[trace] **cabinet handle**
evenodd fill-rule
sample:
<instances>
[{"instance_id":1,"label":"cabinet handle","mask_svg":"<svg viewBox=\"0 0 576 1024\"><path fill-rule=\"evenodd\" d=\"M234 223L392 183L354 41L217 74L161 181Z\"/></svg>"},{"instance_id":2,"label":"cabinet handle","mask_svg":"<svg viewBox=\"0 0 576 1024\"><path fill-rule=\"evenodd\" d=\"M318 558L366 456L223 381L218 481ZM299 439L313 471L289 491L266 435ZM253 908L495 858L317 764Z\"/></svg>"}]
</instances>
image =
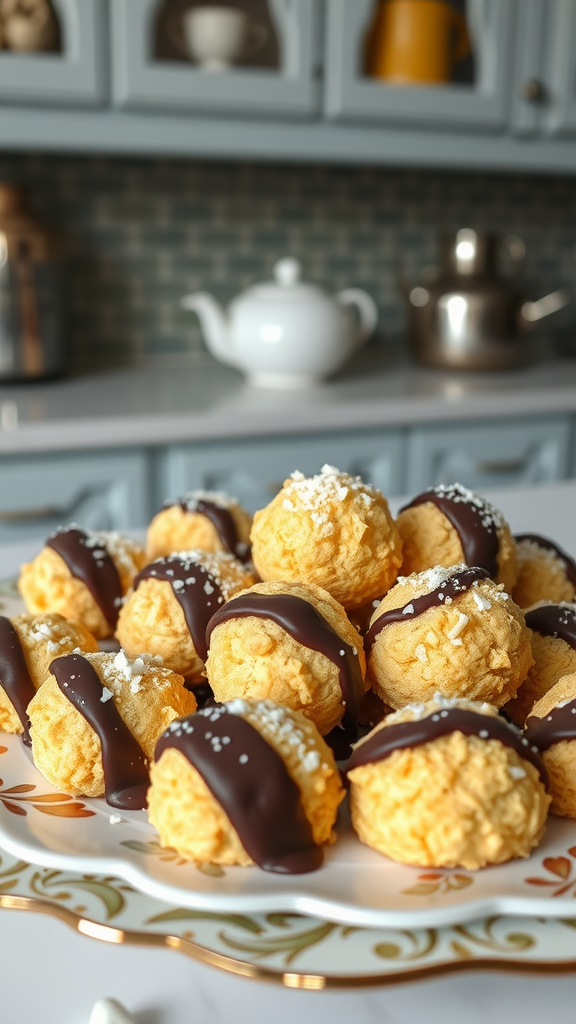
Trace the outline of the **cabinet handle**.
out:
<instances>
[{"instance_id":1,"label":"cabinet handle","mask_svg":"<svg viewBox=\"0 0 576 1024\"><path fill-rule=\"evenodd\" d=\"M0 511L0 523L10 524L20 521L31 521L52 518L57 518L63 521L69 520L76 506L83 500L97 492L92 488L86 488L78 493L72 501L67 506L45 506L37 508L6 511Z\"/></svg>"},{"instance_id":2,"label":"cabinet handle","mask_svg":"<svg viewBox=\"0 0 576 1024\"><path fill-rule=\"evenodd\" d=\"M475 470L480 473L491 474L500 474L517 473L523 470L526 462L522 459L511 459L500 461L483 461L476 463Z\"/></svg>"},{"instance_id":3,"label":"cabinet handle","mask_svg":"<svg viewBox=\"0 0 576 1024\"><path fill-rule=\"evenodd\" d=\"M546 89L542 81L536 78L530 78L523 83L521 91L522 98L529 102L536 103L542 102L546 97Z\"/></svg>"}]
</instances>

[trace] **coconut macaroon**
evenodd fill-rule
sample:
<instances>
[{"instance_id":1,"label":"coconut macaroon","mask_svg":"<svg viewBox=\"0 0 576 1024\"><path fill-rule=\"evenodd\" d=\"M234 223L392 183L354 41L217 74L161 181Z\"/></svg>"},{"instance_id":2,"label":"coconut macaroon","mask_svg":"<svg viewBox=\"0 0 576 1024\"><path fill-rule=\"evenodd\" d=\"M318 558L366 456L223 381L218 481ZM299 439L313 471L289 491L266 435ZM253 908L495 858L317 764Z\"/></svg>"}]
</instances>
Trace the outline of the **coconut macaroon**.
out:
<instances>
[{"instance_id":1,"label":"coconut macaroon","mask_svg":"<svg viewBox=\"0 0 576 1024\"><path fill-rule=\"evenodd\" d=\"M396 522L403 544L402 574L407 575L439 565L447 567L460 563L484 568L492 578L510 592L516 580L517 572L516 545L502 513L487 501L458 483L448 485L439 485L419 494L410 504L401 509Z\"/></svg>"},{"instance_id":2,"label":"coconut macaroon","mask_svg":"<svg viewBox=\"0 0 576 1024\"><path fill-rule=\"evenodd\" d=\"M249 548L249 540L252 517L235 499L222 492L194 490L173 501L168 501L150 523L147 533L147 553L149 560L168 555L173 552L197 549L213 552L226 551L245 561Z\"/></svg>"},{"instance_id":3,"label":"coconut macaroon","mask_svg":"<svg viewBox=\"0 0 576 1024\"><path fill-rule=\"evenodd\" d=\"M316 869L322 862L321 844L334 842L334 823L344 792L332 753L312 723L299 713L267 701L246 701L238 699L175 722L159 740L151 770L151 785L148 795L149 819L159 833L161 845L173 848L186 860L228 865L257 865L266 870L282 873L299 873Z\"/></svg>"},{"instance_id":4,"label":"coconut macaroon","mask_svg":"<svg viewBox=\"0 0 576 1024\"><path fill-rule=\"evenodd\" d=\"M523 725L534 704L542 698L562 677L576 672L576 605L563 603L557 604L542 602L525 612L525 619L529 632L534 662L518 691L515 699L505 705L506 714L518 725Z\"/></svg>"},{"instance_id":5,"label":"coconut macaroon","mask_svg":"<svg viewBox=\"0 0 576 1024\"><path fill-rule=\"evenodd\" d=\"M204 667L207 655L206 628L209 620L218 607L239 591L254 584L255 578L248 568L232 555L222 552L212 553L197 550L178 552L150 563L134 578L133 587L120 612L116 635L129 657L134 657L142 651L162 657L164 664L193 682L199 681L204 675Z\"/></svg>"},{"instance_id":6,"label":"coconut macaroon","mask_svg":"<svg viewBox=\"0 0 576 1024\"><path fill-rule=\"evenodd\" d=\"M25 614L11 619L0 616L0 730L9 733L23 733L28 738L28 718L26 710L36 691L48 677L50 665L55 657L65 655L77 649L83 652L95 652L99 650L96 640L82 624L70 622L58 614L29 615Z\"/></svg>"},{"instance_id":7,"label":"coconut macaroon","mask_svg":"<svg viewBox=\"0 0 576 1024\"><path fill-rule=\"evenodd\" d=\"M576 564L572 558L551 540L535 534L528 534L515 536L518 565L518 575L512 594L514 601L522 608L528 608L541 601L558 603L563 602L574 602L576 594Z\"/></svg>"},{"instance_id":8,"label":"coconut macaroon","mask_svg":"<svg viewBox=\"0 0 576 1024\"><path fill-rule=\"evenodd\" d=\"M299 472L294 472L270 504L255 514L251 535L253 561L262 580L284 580L314 583L324 588L349 611L383 595L394 584L402 559L402 545L385 498L378 490L331 466L324 465L320 474L308 479Z\"/></svg>"},{"instance_id":9,"label":"coconut macaroon","mask_svg":"<svg viewBox=\"0 0 576 1024\"><path fill-rule=\"evenodd\" d=\"M269 699L298 711L314 722L322 736L341 723L354 730L357 724L358 710L365 691L365 660L361 639L340 604L323 589L313 584L270 582L258 584L235 596L215 613L208 626L209 649L206 670L216 700L222 702L236 698Z\"/></svg>"},{"instance_id":10,"label":"coconut macaroon","mask_svg":"<svg viewBox=\"0 0 576 1024\"><path fill-rule=\"evenodd\" d=\"M551 811L558 815L576 819L576 672L561 678L534 706L526 723L524 735L529 744L538 748L549 777L548 788L552 798Z\"/></svg>"},{"instance_id":11,"label":"coconut macaroon","mask_svg":"<svg viewBox=\"0 0 576 1024\"><path fill-rule=\"evenodd\" d=\"M157 660L146 655L131 660L121 651L117 653L73 654L55 659L51 665L51 674L37 692L28 709L34 763L47 780L61 791L74 796L105 797L112 806L135 809L144 807L148 780L147 762L152 758L157 739L175 718L196 711L195 697L185 689L182 677L158 664Z\"/></svg>"},{"instance_id":12,"label":"coconut macaroon","mask_svg":"<svg viewBox=\"0 0 576 1024\"><path fill-rule=\"evenodd\" d=\"M478 869L486 865L502 863L514 857L527 857L543 835L550 801L545 785L545 772L538 757L515 729L502 720L491 705L461 700L447 701L438 694L432 701L408 706L387 718L356 746L347 767L352 823L361 841L396 861L425 867Z\"/></svg>"},{"instance_id":13,"label":"coconut macaroon","mask_svg":"<svg viewBox=\"0 0 576 1024\"><path fill-rule=\"evenodd\" d=\"M18 585L28 611L34 614L57 612L68 619L81 622L98 640L113 635L123 597L127 592L135 575L146 562L144 550L136 541L117 532L97 532L86 530L73 524L50 535L43 549L31 563L22 566Z\"/></svg>"},{"instance_id":14,"label":"coconut macaroon","mask_svg":"<svg viewBox=\"0 0 576 1024\"><path fill-rule=\"evenodd\" d=\"M499 708L514 697L533 662L528 632L522 613L501 586L494 583L483 569L458 565L448 568L439 566L401 578L375 610L365 641L369 678L375 691L385 703L396 709L415 701L428 701L438 689L444 697L487 701Z\"/></svg>"}]
</instances>

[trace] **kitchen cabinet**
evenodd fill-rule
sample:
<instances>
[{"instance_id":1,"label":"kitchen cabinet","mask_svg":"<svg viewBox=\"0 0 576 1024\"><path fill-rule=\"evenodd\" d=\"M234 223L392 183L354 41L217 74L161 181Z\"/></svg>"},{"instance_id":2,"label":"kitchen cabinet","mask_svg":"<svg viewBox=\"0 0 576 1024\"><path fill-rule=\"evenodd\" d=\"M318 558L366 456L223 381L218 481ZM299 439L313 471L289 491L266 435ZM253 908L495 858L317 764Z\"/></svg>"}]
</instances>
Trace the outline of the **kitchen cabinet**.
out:
<instances>
[{"instance_id":1,"label":"kitchen cabinet","mask_svg":"<svg viewBox=\"0 0 576 1024\"><path fill-rule=\"evenodd\" d=\"M27 538L43 538L60 525L76 522L85 527L98 530L122 530L146 524L150 517L149 467L145 451L127 450L121 451L79 454L60 453L48 456L2 457L0 461L0 544Z\"/></svg>"},{"instance_id":2,"label":"kitchen cabinet","mask_svg":"<svg viewBox=\"0 0 576 1024\"><path fill-rule=\"evenodd\" d=\"M221 490L234 495L252 512L268 504L281 487L284 480L294 469L309 475L317 473L323 464L328 463L354 474L358 474L388 495L401 492L404 478L403 470L406 452L406 439L402 432L392 430L321 434L304 437L283 437L260 440L229 441L202 445L178 445L170 447L164 454L159 471L160 488L157 497L157 508L165 498L173 499L189 489Z\"/></svg>"},{"instance_id":3,"label":"kitchen cabinet","mask_svg":"<svg viewBox=\"0 0 576 1024\"><path fill-rule=\"evenodd\" d=\"M152 53L152 42L159 5L157 0L115 0L111 5L113 101L118 106L130 109L243 113L250 115L294 116L307 117L315 113L319 105L319 83L316 75L320 38L320 6L318 0L269 0L270 15L278 38L280 59L279 68L262 68L246 64L216 72L203 70L190 62L159 60Z\"/></svg>"},{"instance_id":4,"label":"kitchen cabinet","mask_svg":"<svg viewBox=\"0 0 576 1024\"><path fill-rule=\"evenodd\" d=\"M544 483L564 478L568 473L571 427L569 417L542 417L498 422L433 426L428 429L416 429L412 431L408 443L407 493L414 494L428 486L455 481L480 492L488 488Z\"/></svg>"},{"instance_id":5,"label":"kitchen cabinet","mask_svg":"<svg viewBox=\"0 0 576 1024\"><path fill-rule=\"evenodd\" d=\"M95 106L103 103L107 94L106 42L107 30L106 8L102 0L51 0L60 26L61 48L59 52L23 54L0 49L0 112L5 104L17 103L38 105L43 107L64 105Z\"/></svg>"},{"instance_id":6,"label":"kitchen cabinet","mask_svg":"<svg viewBox=\"0 0 576 1024\"><path fill-rule=\"evenodd\" d=\"M573 0L540 0L546 3L546 27L543 68L541 79L542 86L541 121L543 132L553 136L576 136L576 5Z\"/></svg>"},{"instance_id":7,"label":"kitchen cabinet","mask_svg":"<svg viewBox=\"0 0 576 1024\"><path fill-rule=\"evenodd\" d=\"M228 159L265 159L363 164L573 173L576 168L575 0L466 0L476 56L473 84L394 87L361 74L361 48L375 0L268 0L280 44L280 64L278 68L241 65L214 74L185 61L158 59L151 37L161 0L54 0L63 28L63 53L22 56L0 51L0 149Z\"/></svg>"},{"instance_id":8,"label":"kitchen cabinet","mask_svg":"<svg viewBox=\"0 0 576 1024\"><path fill-rule=\"evenodd\" d=\"M475 80L474 84L421 85L399 85L368 77L363 70L364 39L374 8L374 0L330 0L327 10L326 53L325 57L326 81L324 108L327 117L339 120L359 120L382 124L439 126L470 131L501 130L508 124L514 68L510 56L514 52L515 0L468 0L468 23L474 26Z\"/></svg>"}]
</instances>

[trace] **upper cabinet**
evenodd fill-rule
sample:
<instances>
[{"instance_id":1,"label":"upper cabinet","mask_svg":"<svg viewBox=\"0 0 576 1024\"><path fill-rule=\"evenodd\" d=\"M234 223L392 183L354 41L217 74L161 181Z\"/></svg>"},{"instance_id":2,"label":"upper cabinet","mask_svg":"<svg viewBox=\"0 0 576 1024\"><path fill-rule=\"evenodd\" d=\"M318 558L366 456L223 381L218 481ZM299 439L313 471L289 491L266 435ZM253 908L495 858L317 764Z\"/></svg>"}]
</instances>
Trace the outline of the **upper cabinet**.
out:
<instances>
[{"instance_id":1,"label":"upper cabinet","mask_svg":"<svg viewBox=\"0 0 576 1024\"><path fill-rule=\"evenodd\" d=\"M541 83L541 119L543 131L550 136L566 137L576 135L576 0L540 0L546 7L545 22L546 26L543 68Z\"/></svg>"},{"instance_id":2,"label":"upper cabinet","mask_svg":"<svg viewBox=\"0 0 576 1024\"><path fill-rule=\"evenodd\" d=\"M5 30L3 5L0 9L0 148L217 158L322 161L389 165L573 173L576 169L576 0L215 0L34 0L34 10L44 7L51 11L52 35L36 52L20 52ZM30 9L22 2L20 11L31 21Z\"/></svg>"},{"instance_id":3,"label":"upper cabinet","mask_svg":"<svg viewBox=\"0 0 576 1024\"><path fill-rule=\"evenodd\" d=\"M111 4L112 32L113 97L116 104L124 108L230 114L239 112L260 116L311 116L318 111L320 102L318 72L320 41L320 6L317 0L273 0L230 7L211 7L165 3L160 0L114 0Z\"/></svg>"},{"instance_id":4,"label":"upper cabinet","mask_svg":"<svg viewBox=\"0 0 576 1024\"><path fill-rule=\"evenodd\" d=\"M392 125L438 127L473 130L500 129L508 125L513 69L515 0L470 0L459 9L450 3L414 0L330 0L327 5L325 114L330 118Z\"/></svg>"},{"instance_id":5,"label":"upper cabinet","mask_svg":"<svg viewBox=\"0 0 576 1024\"><path fill-rule=\"evenodd\" d=\"M27 16L17 13L5 19L3 30L5 48L0 49L0 112L3 105L17 103L39 105L97 105L103 103L107 95L106 43L107 28L106 8L101 0L47 0L45 7L38 5L39 15L35 20L30 12Z\"/></svg>"}]
</instances>

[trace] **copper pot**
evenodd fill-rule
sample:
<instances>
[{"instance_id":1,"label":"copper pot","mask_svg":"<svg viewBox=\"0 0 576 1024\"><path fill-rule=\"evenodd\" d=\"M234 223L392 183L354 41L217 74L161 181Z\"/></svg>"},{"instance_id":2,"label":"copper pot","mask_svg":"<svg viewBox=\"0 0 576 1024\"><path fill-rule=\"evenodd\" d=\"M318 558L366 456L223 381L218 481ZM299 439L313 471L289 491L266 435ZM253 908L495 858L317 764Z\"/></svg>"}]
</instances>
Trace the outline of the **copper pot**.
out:
<instances>
[{"instance_id":1,"label":"copper pot","mask_svg":"<svg viewBox=\"0 0 576 1024\"><path fill-rule=\"evenodd\" d=\"M63 373L66 366L63 315L63 280L59 241L51 231L39 223L26 209L25 191L17 186L0 183L0 381L16 381L54 377Z\"/></svg>"}]
</instances>

